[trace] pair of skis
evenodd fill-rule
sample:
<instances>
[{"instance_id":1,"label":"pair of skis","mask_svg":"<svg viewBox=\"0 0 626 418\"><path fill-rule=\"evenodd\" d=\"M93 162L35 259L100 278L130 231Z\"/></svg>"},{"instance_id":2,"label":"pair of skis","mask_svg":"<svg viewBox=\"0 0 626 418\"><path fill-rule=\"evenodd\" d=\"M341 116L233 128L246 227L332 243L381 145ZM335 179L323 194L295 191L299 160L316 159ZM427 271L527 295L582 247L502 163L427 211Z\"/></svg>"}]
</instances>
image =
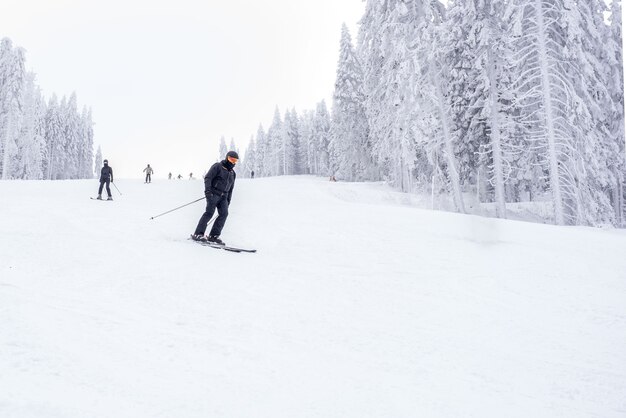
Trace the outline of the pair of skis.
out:
<instances>
[{"instance_id":1,"label":"pair of skis","mask_svg":"<svg viewBox=\"0 0 626 418\"><path fill-rule=\"evenodd\" d=\"M225 245L223 245L212 243L207 241L203 241L193 240L190 236L190 240L199 244L205 246L213 248L225 250L227 251L240 253L243 252L250 253L254 253L258 250L254 249L247 249Z\"/></svg>"}]
</instances>

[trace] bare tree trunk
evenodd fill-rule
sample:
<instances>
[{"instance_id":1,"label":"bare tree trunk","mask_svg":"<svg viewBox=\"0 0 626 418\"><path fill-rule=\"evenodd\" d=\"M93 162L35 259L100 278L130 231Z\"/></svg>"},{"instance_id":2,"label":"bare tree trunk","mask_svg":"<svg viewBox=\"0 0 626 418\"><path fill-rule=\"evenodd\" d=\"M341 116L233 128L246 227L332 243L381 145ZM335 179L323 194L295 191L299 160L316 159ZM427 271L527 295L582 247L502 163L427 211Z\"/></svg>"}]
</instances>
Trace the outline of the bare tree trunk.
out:
<instances>
[{"instance_id":1,"label":"bare tree trunk","mask_svg":"<svg viewBox=\"0 0 626 418\"><path fill-rule=\"evenodd\" d=\"M459 174L457 169L452 140L451 138L447 113L445 110L445 101L439 81L436 78L434 73L431 72L432 82L436 90L437 99L437 105L442 126L442 130L444 138L444 152L447 163L448 174L452 188L453 198L458 212L462 213L466 213L462 196L460 184Z\"/></svg>"},{"instance_id":2,"label":"bare tree trunk","mask_svg":"<svg viewBox=\"0 0 626 418\"><path fill-rule=\"evenodd\" d=\"M542 0L535 0L535 4L538 32L538 44L540 64L543 104L544 104L548 146L549 175L553 201L554 205L555 221L556 225L564 225L565 221L561 185L559 173L559 165L554 122L554 114L552 94L550 83L550 72L548 60L547 45L547 29L544 19Z\"/></svg>"},{"instance_id":3,"label":"bare tree trunk","mask_svg":"<svg viewBox=\"0 0 626 418\"><path fill-rule=\"evenodd\" d=\"M487 68L488 74L490 81L490 102L491 110L490 115L491 137L492 156L494 165L495 187L496 215L499 218L506 218L506 204L504 183L503 170L503 161L499 115L499 107L496 75L493 53L489 50L489 62Z\"/></svg>"},{"instance_id":4,"label":"bare tree trunk","mask_svg":"<svg viewBox=\"0 0 626 418\"><path fill-rule=\"evenodd\" d=\"M9 147L11 139L12 133L12 111L9 109L7 116L7 121L4 138L3 156L2 175L2 179L5 180L9 178L10 166L10 156Z\"/></svg>"}]
</instances>

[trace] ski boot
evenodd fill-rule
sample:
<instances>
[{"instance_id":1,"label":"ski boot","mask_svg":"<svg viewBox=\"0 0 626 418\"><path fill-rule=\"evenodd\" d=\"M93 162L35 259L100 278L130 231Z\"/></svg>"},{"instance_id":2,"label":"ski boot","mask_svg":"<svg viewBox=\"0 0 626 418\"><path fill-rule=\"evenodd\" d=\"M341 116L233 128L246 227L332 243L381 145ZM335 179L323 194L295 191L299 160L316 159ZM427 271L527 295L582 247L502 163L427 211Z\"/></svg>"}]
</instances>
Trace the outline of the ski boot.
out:
<instances>
[{"instance_id":1,"label":"ski boot","mask_svg":"<svg viewBox=\"0 0 626 418\"><path fill-rule=\"evenodd\" d=\"M226 244L218 237L220 236L216 236L212 235L213 236L209 236L207 240L210 244L211 243L224 246Z\"/></svg>"},{"instance_id":2,"label":"ski boot","mask_svg":"<svg viewBox=\"0 0 626 418\"><path fill-rule=\"evenodd\" d=\"M96 199L98 200L102 200L102 196L99 194Z\"/></svg>"},{"instance_id":3,"label":"ski boot","mask_svg":"<svg viewBox=\"0 0 626 418\"><path fill-rule=\"evenodd\" d=\"M113 201L112 196L108 196L107 200L110 201L112 201L112 199Z\"/></svg>"}]
</instances>

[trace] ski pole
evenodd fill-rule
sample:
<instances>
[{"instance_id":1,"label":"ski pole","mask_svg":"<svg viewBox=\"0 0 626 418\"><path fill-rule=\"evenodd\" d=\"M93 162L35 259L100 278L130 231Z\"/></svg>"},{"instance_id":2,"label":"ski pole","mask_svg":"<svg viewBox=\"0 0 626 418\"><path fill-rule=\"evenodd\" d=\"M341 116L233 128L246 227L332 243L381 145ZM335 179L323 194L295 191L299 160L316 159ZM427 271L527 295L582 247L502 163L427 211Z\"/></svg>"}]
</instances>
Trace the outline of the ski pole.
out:
<instances>
[{"instance_id":1,"label":"ski pole","mask_svg":"<svg viewBox=\"0 0 626 418\"><path fill-rule=\"evenodd\" d=\"M122 195L122 194L119 189L114 182L111 182L114 186L120 195Z\"/></svg>"},{"instance_id":2,"label":"ski pole","mask_svg":"<svg viewBox=\"0 0 626 418\"><path fill-rule=\"evenodd\" d=\"M167 211L158 215L156 215L150 218L151 220L156 218L174 211L182 208L186 206L190 205L199 201L205 199L205 197L202 197L198 199L183 205L173 209Z\"/></svg>"}]
</instances>

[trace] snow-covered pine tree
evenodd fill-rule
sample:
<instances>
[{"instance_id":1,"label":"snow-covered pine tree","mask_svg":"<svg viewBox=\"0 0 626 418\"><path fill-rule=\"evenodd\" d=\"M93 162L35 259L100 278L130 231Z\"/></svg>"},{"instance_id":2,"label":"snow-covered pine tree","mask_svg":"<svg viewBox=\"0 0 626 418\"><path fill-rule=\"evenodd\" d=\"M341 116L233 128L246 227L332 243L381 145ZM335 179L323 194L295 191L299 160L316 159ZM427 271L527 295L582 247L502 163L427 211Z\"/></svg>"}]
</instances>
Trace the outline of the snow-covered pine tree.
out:
<instances>
[{"instance_id":1,"label":"snow-covered pine tree","mask_svg":"<svg viewBox=\"0 0 626 418\"><path fill-rule=\"evenodd\" d=\"M349 31L344 22L341 29L340 49L333 101L331 124L331 139L329 149L331 174L336 174L345 180L354 181L361 181L366 179L368 171L371 170L371 151L369 142L367 121L364 104L365 96L363 89L363 72L353 47Z\"/></svg>"},{"instance_id":2,"label":"snow-covered pine tree","mask_svg":"<svg viewBox=\"0 0 626 418\"><path fill-rule=\"evenodd\" d=\"M486 158L479 158L479 152L487 143L487 136L485 123L475 123L480 121L479 114L482 110L482 103L476 106L480 96L469 86L473 79L472 73L476 70L473 65L475 58L475 50L468 46L470 38L469 33L473 26L473 19L477 15L468 13L467 9L474 10L474 3L461 0L451 0L448 4L445 21L440 29L430 26L429 37L434 37L438 45L430 45L429 50L435 55L428 63L439 63L439 80L446 87L441 90L445 93L446 103L449 108L448 129L454 148L461 187L466 189L471 184L475 185L478 197L482 188L478 181L488 178L482 167Z\"/></svg>"},{"instance_id":3,"label":"snow-covered pine tree","mask_svg":"<svg viewBox=\"0 0 626 418\"><path fill-rule=\"evenodd\" d=\"M284 174L284 145L283 124L278 106L277 108L276 106L272 123L269 128L266 136L267 146L265 156L266 176L276 176Z\"/></svg>"},{"instance_id":4,"label":"snow-covered pine tree","mask_svg":"<svg viewBox=\"0 0 626 418\"><path fill-rule=\"evenodd\" d=\"M381 122L385 113L383 101L384 93L380 90L382 73L387 51L383 51L383 29L384 23L388 18L392 4L397 2L373 0L367 0L364 14L360 21L360 25L356 50L360 61L363 73L363 90L365 97L364 107L368 124L368 139L372 148L375 148L384 141L388 131ZM389 161L382 159L372 150L372 157L377 161L383 176L388 178L390 172Z\"/></svg>"},{"instance_id":5,"label":"snow-covered pine tree","mask_svg":"<svg viewBox=\"0 0 626 418\"><path fill-rule=\"evenodd\" d=\"M77 108L77 98L74 91L67 102L63 114L64 118L64 139L65 137L63 179L75 179L80 178L79 174L82 169L82 162L79 155L82 154L82 130L80 126L80 119Z\"/></svg>"},{"instance_id":6,"label":"snow-covered pine tree","mask_svg":"<svg viewBox=\"0 0 626 418\"><path fill-rule=\"evenodd\" d=\"M472 72L475 66L467 64L476 58L476 50L468 46L472 31L471 16L468 20L467 8L473 8L470 1L462 10L458 10L456 14L451 10L450 16L445 25L429 25L426 34L436 31L443 32L442 36L434 38L432 47L437 48L435 40L443 40L440 51L434 51L427 63L436 71L427 70L432 83L437 111L440 120L443 144L440 155L444 156L449 188L458 211L465 212L462 192L463 184L469 184L478 166L476 155L480 142L486 142L484 136L471 134L481 130L472 118L481 111L472 105L477 95L475 90L469 86L474 79Z\"/></svg>"},{"instance_id":7,"label":"snow-covered pine tree","mask_svg":"<svg viewBox=\"0 0 626 418\"><path fill-rule=\"evenodd\" d=\"M624 83L622 33L622 13L621 0L613 0L611 4L609 21L610 27L604 42L606 54L606 61L609 65L607 77L607 81L608 89L611 94L613 105L613 111L609 118L609 130L614 141L616 141L622 158L626 158L626 154L624 127ZM619 185L613 198L617 221L620 226L626 227L626 184L625 186L626 167L623 165L618 176Z\"/></svg>"},{"instance_id":8,"label":"snow-covered pine tree","mask_svg":"<svg viewBox=\"0 0 626 418\"><path fill-rule=\"evenodd\" d=\"M606 116L612 112L611 94L607 89L606 64L601 63L606 29L603 22L604 3L598 0L581 3L570 0L517 0L516 5L521 12L515 26L518 39L515 46L517 52L515 66L526 69L519 78L517 99L522 107L520 117L529 127L529 137L542 157L540 161L548 173L548 180L553 202L555 224L582 224L593 225L616 221L611 196L618 184L620 162L615 159L617 145L605 139L611 136Z\"/></svg>"},{"instance_id":9,"label":"snow-covered pine tree","mask_svg":"<svg viewBox=\"0 0 626 418\"><path fill-rule=\"evenodd\" d=\"M23 101L21 131L17 141L17 163L14 168L14 177L20 179L38 180L43 178L43 160L45 153L44 123L45 111L45 104L39 88L35 83L35 73L29 72L26 77L25 87L23 93Z\"/></svg>"},{"instance_id":10,"label":"snow-covered pine tree","mask_svg":"<svg viewBox=\"0 0 626 418\"><path fill-rule=\"evenodd\" d=\"M283 175L287 175L291 174L292 166L293 162L292 155L292 150L290 142L291 120L291 116L289 110L286 110L283 119L281 135L282 147L281 145L282 153L282 165L281 169Z\"/></svg>"},{"instance_id":11,"label":"snow-covered pine tree","mask_svg":"<svg viewBox=\"0 0 626 418\"><path fill-rule=\"evenodd\" d=\"M580 4L565 3L564 16L568 47L564 53L570 64L567 69L575 89L572 93L573 107L569 122L577 128L572 131L576 146L576 158L580 159L568 167L575 182L576 198L575 202L576 224L598 225L603 224L617 224L615 206L613 200L619 185L624 163L622 148L612 135L610 127L615 112L612 94L608 89L611 64L607 59L605 42L611 31L604 21L604 13L607 9L604 0L589 0Z\"/></svg>"},{"instance_id":12,"label":"snow-covered pine tree","mask_svg":"<svg viewBox=\"0 0 626 418\"><path fill-rule=\"evenodd\" d=\"M511 175L515 170L515 162L521 153L521 149L517 144L519 132L516 121L512 117L515 111L511 102L511 68L512 42L509 26L509 17L514 9L511 3L500 0L470 0L454 2L451 6L449 25L458 29L464 35L460 37L462 44L460 57L474 64L454 72L464 76L465 80L463 88L465 109L460 109L462 115L471 117L467 126L471 128L465 131L467 143L472 150L478 143L484 155L481 159L489 168L486 178L494 189L496 206L496 216L506 218L506 203L510 198L507 189L514 189L511 184L514 180ZM457 67L459 56L453 54L452 60ZM453 146L448 149L453 152Z\"/></svg>"},{"instance_id":13,"label":"snow-covered pine tree","mask_svg":"<svg viewBox=\"0 0 626 418\"><path fill-rule=\"evenodd\" d=\"M228 151L226 144L225 138L223 135L220 139L218 161L220 161L226 158L226 155Z\"/></svg>"},{"instance_id":14,"label":"snow-covered pine tree","mask_svg":"<svg viewBox=\"0 0 626 418\"><path fill-rule=\"evenodd\" d=\"M428 25L441 20L444 9L440 1L428 1L368 2L359 37L359 51L364 63L366 106L369 125L369 135L373 144L373 154L381 169L384 177L392 184L406 191L414 189L414 180L418 172L422 172L427 169L423 151L418 144L420 134L416 116L422 109L420 84L426 85L421 73L425 56L419 50L420 39ZM436 119L435 115L431 114L426 117Z\"/></svg>"},{"instance_id":15,"label":"snow-covered pine tree","mask_svg":"<svg viewBox=\"0 0 626 418\"><path fill-rule=\"evenodd\" d=\"M44 174L46 178L51 180L61 178L61 171L63 167L63 144L64 146L62 120L60 116L60 106L57 97L54 93L48 103L45 119L45 128L46 150L47 160L45 165L47 170ZM98 172L99 175L99 167Z\"/></svg>"},{"instance_id":16,"label":"snow-covered pine tree","mask_svg":"<svg viewBox=\"0 0 626 418\"><path fill-rule=\"evenodd\" d=\"M267 147L266 134L262 125L260 124L257 130L255 148L255 164L251 167L255 172L255 177L267 176Z\"/></svg>"},{"instance_id":17,"label":"snow-covered pine tree","mask_svg":"<svg viewBox=\"0 0 626 418\"><path fill-rule=\"evenodd\" d=\"M400 102L406 107L402 112L408 116L409 122L405 124L416 139L416 144L409 143L410 147L415 149L414 164L417 168L414 175L422 186L434 175L438 178L437 184L442 185L451 193L456 210L463 213L465 209L462 193L462 183L457 155L458 150L467 141L459 135L458 125L462 125L462 115L454 115L454 106L458 101L467 100L467 84L469 77L457 68L459 48L456 43L459 39L466 40L468 30L463 19L454 19L465 15L457 10L468 6L458 3L452 4L450 12L452 18L444 24L445 10L439 1L414 3L404 19L407 23L404 35L406 44L412 53L412 63L405 63L403 67L409 81L408 88L411 94ZM452 80L451 73L461 74L465 76L457 80ZM428 178L424 178L424 173L428 173Z\"/></svg>"},{"instance_id":18,"label":"snow-covered pine tree","mask_svg":"<svg viewBox=\"0 0 626 418\"><path fill-rule=\"evenodd\" d=\"M97 179L100 175L100 172L103 164L103 160L101 148L102 147L98 146L95 157L94 164L94 174Z\"/></svg>"},{"instance_id":19,"label":"snow-covered pine tree","mask_svg":"<svg viewBox=\"0 0 626 418\"><path fill-rule=\"evenodd\" d=\"M283 158L284 174L288 175L299 174L300 170L298 159L299 151L299 122L297 113L295 108L291 111L286 110L283 125L283 141L284 145L283 150Z\"/></svg>"},{"instance_id":20,"label":"snow-covered pine tree","mask_svg":"<svg viewBox=\"0 0 626 418\"><path fill-rule=\"evenodd\" d=\"M541 158L540 162L546 169L553 207L555 223L559 225L570 224L576 221L576 205L577 185L573 173L572 166L576 159L575 128L570 122L573 106L572 94L575 90L568 69L569 60L564 56L563 51L568 48L568 38L564 27L566 11L562 0L515 0L519 11L513 27L517 39L513 47L516 52L514 59L515 66L524 69L516 81L517 94L515 99L520 107L519 119L527 125L527 139L537 151Z\"/></svg>"},{"instance_id":21,"label":"snow-covered pine tree","mask_svg":"<svg viewBox=\"0 0 626 418\"><path fill-rule=\"evenodd\" d=\"M85 106L82 112L80 125L82 132L82 138L83 138L80 158L82 162L81 165L80 178L93 178L93 142L94 136L92 114L91 108L87 109Z\"/></svg>"},{"instance_id":22,"label":"snow-covered pine tree","mask_svg":"<svg viewBox=\"0 0 626 418\"><path fill-rule=\"evenodd\" d=\"M229 148L229 150L233 150L234 151L238 153L236 154L239 154L239 150L235 143L235 142L234 138L231 138Z\"/></svg>"},{"instance_id":23,"label":"snow-covered pine tree","mask_svg":"<svg viewBox=\"0 0 626 418\"><path fill-rule=\"evenodd\" d=\"M69 138L66 133L68 122L68 100L66 96L63 96L60 100L56 115L59 128L57 139L55 140L56 151L54 155L56 159L55 166L57 170L53 179L68 179L66 170L70 162L68 162L70 155L67 151Z\"/></svg>"},{"instance_id":24,"label":"snow-covered pine tree","mask_svg":"<svg viewBox=\"0 0 626 418\"><path fill-rule=\"evenodd\" d=\"M314 174L322 176L327 176L331 175L329 163L330 123L330 115L324 99L316 105L313 127L314 149Z\"/></svg>"},{"instance_id":25,"label":"snow-covered pine tree","mask_svg":"<svg viewBox=\"0 0 626 418\"><path fill-rule=\"evenodd\" d=\"M17 146L16 141L20 133L21 111L26 72L24 50L18 47L14 48L10 39L4 38L0 43L0 161L1 179L11 179L14 175L12 165L15 161L17 154Z\"/></svg>"},{"instance_id":26,"label":"snow-covered pine tree","mask_svg":"<svg viewBox=\"0 0 626 418\"><path fill-rule=\"evenodd\" d=\"M314 111L309 110L305 110L300 118L299 129L299 148L298 160L300 168L302 174L313 174L313 148L314 138L313 131Z\"/></svg>"},{"instance_id":27,"label":"snow-covered pine tree","mask_svg":"<svg viewBox=\"0 0 626 418\"><path fill-rule=\"evenodd\" d=\"M254 136L251 136L249 143L246 149L244 158L242 163L243 169L243 177L251 177L251 171L255 170L256 162L256 146Z\"/></svg>"}]
</instances>

